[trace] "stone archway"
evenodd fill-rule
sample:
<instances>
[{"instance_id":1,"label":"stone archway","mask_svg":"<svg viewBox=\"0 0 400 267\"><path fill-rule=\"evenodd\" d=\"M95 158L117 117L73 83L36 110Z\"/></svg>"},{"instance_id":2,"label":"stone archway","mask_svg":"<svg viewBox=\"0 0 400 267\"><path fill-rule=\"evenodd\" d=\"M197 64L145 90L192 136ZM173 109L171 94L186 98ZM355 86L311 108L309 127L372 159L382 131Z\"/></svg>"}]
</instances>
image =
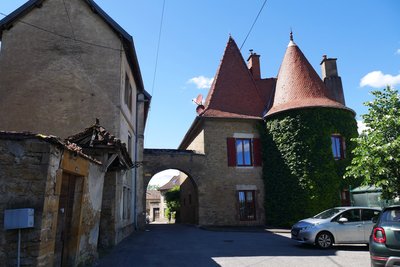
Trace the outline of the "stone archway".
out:
<instances>
[{"instance_id":1,"label":"stone archway","mask_svg":"<svg viewBox=\"0 0 400 267\"><path fill-rule=\"evenodd\" d=\"M197 154L193 151L187 150L157 149L144 149L143 168L143 193L144 205L146 205L146 192L148 184L154 175L167 169L175 169L186 175L187 177L181 185L181 206L182 222L194 224L198 224L198 188L200 173L203 168L205 158L204 154ZM145 206L143 210L147 210Z\"/></svg>"}]
</instances>

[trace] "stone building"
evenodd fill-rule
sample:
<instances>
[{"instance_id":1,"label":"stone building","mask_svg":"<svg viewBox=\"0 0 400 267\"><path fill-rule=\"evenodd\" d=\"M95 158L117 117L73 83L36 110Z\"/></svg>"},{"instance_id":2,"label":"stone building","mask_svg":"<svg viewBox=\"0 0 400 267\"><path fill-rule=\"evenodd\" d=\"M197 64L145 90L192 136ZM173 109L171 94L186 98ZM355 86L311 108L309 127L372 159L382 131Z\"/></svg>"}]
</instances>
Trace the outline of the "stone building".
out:
<instances>
[{"instance_id":1,"label":"stone building","mask_svg":"<svg viewBox=\"0 0 400 267\"><path fill-rule=\"evenodd\" d=\"M344 167L349 163L351 147L344 149L356 132L355 112L345 106L342 84L336 68L336 59L324 57L322 62L323 82L294 42L292 36L277 77L261 78L259 55L251 52L246 64L234 40L230 37L212 85L204 104L198 97L197 116L179 146L178 150L191 150L204 156L203 169L196 173L188 173L197 192L198 210L198 225L261 225L266 223L289 224L294 217L299 219L313 209L301 209L303 203L296 202L295 196L309 194L311 200L318 189L318 200L323 201L320 208L324 208L326 204L337 205L342 191L342 201L346 203L346 186L342 178ZM333 112L333 117L324 117L323 121L309 127L320 130L320 142L315 146L308 146L308 137L303 135L301 140L295 136L306 124L301 124L296 128L286 132L281 132L280 136L288 136L287 145L295 142L303 144L298 149L309 152L306 159L300 158L296 151L289 155L285 155L284 147L277 147L277 136L273 136L270 144L265 141L275 129L268 124L288 114L290 118L297 118L303 112L309 112L306 118L319 118L319 114ZM323 185L313 184L314 192L302 190L293 191L306 175L312 180L314 175L320 177L325 169L328 173L325 183L334 188L334 195L328 194L323 198ZM288 159L297 162L311 162L311 167L315 166L315 173L295 173L303 169L289 170L286 174L293 179L284 184L285 177L281 177L281 170L287 170ZM281 213L288 214L293 210L297 210L292 217L283 217ZM287 202L287 206L279 212L281 202ZM271 220L273 213L277 216L276 220ZM181 188L181 193L185 194L185 189ZM278 160L272 161L276 155ZM316 157L323 154L323 158Z\"/></svg>"},{"instance_id":2,"label":"stone building","mask_svg":"<svg viewBox=\"0 0 400 267\"><path fill-rule=\"evenodd\" d=\"M250 55L248 69L234 40L230 37L213 83L207 97L204 105L199 105L197 109L199 114L195 119L180 145L179 149L193 150L206 155L203 172L194 174L198 200L198 224L203 225L261 225L265 223L264 204L264 184L261 178L262 170L260 136L259 128L263 122L262 117L263 112L272 94L276 79L260 79L259 56L255 54Z\"/></svg>"},{"instance_id":3,"label":"stone building","mask_svg":"<svg viewBox=\"0 0 400 267\"><path fill-rule=\"evenodd\" d=\"M157 190L147 190L146 193L146 216L148 216L149 222L154 222L159 220L160 218L160 197L161 199L160 192Z\"/></svg>"},{"instance_id":4,"label":"stone building","mask_svg":"<svg viewBox=\"0 0 400 267\"><path fill-rule=\"evenodd\" d=\"M111 18L93 0L31 0L0 21L0 39L1 43L0 62L0 112L9 115L0 117L0 128L6 131L28 131L54 135L64 138L75 134L94 122L96 118L100 118L103 126L114 134L116 138L127 144L129 154L137 168L130 171L118 170L109 174L117 183L116 200L119 204L130 200L125 212L117 213L112 221L116 230L110 245L117 243L134 231L144 225L145 219L144 200L141 196L145 194L140 163L142 161L144 129L151 96L145 91L132 37Z\"/></svg>"},{"instance_id":5,"label":"stone building","mask_svg":"<svg viewBox=\"0 0 400 267\"><path fill-rule=\"evenodd\" d=\"M21 229L21 245L20 260L21 266L83 266L97 258L97 246L99 231L103 184L105 172L101 163L83 154L76 145L63 143L55 137L28 133L6 132L0 132L0 223L1 227L0 236L0 261L2 266L16 266L17 258L18 230L4 230L5 210L28 208L34 209L34 228Z\"/></svg>"}]
</instances>

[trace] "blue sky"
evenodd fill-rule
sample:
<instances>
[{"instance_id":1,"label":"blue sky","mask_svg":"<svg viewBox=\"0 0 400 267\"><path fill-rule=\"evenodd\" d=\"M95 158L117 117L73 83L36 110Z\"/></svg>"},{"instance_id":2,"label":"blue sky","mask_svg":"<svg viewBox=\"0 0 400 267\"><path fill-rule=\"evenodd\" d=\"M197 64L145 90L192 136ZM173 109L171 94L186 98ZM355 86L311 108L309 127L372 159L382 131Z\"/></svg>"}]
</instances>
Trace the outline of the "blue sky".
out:
<instances>
[{"instance_id":1,"label":"blue sky","mask_svg":"<svg viewBox=\"0 0 400 267\"><path fill-rule=\"evenodd\" d=\"M96 0L98 4L134 38L137 53L146 90L153 95L150 113L145 134L145 148L177 148L196 115L195 106L191 101L199 94L207 95L209 88L198 88L196 81L208 81L215 75L230 33L240 47L244 40L264 0L215 0L189 1L166 0L156 77L153 85L157 46L163 1L159 0L136 1L132 0ZM242 49L243 58L247 59L249 48L261 55L261 71L263 77L276 77L288 43L290 29L293 28L294 40L320 75L320 63L323 54L337 58L338 70L343 83L347 106L357 111L357 119L367 111L362 103L371 99L369 92L375 88L381 89L389 82L398 88L400 83L400 0L309 0L305 1L291 0L268 0L264 9ZM0 12L7 14L27 1L21 0L0 0Z\"/></svg>"}]
</instances>

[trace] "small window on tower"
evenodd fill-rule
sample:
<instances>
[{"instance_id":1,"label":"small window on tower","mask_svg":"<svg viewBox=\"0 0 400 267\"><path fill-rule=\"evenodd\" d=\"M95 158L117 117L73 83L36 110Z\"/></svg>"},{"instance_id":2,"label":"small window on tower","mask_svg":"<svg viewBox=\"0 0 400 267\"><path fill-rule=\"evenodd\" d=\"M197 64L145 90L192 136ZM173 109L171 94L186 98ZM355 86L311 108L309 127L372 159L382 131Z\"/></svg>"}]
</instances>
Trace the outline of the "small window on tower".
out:
<instances>
[{"instance_id":1,"label":"small window on tower","mask_svg":"<svg viewBox=\"0 0 400 267\"><path fill-rule=\"evenodd\" d=\"M345 146L344 139L341 135L335 134L331 136L332 148L333 155L335 160L345 159Z\"/></svg>"}]
</instances>

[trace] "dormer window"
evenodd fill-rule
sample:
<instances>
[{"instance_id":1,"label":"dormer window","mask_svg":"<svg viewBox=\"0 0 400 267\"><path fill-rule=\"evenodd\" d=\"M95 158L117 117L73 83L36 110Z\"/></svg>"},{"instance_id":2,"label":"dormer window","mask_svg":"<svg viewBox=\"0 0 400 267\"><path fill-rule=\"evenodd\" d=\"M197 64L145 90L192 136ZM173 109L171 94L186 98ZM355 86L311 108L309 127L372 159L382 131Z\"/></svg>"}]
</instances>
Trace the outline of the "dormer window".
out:
<instances>
[{"instance_id":1,"label":"dormer window","mask_svg":"<svg viewBox=\"0 0 400 267\"><path fill-rule=\"evenodd\" d=\"M332 150L335 161L336 160L344 159L345 157L345 144L344 139L341 135L337 134L333 134L331 137L332 146Z\"/></svg>"},{"instance_id":2,"label":"dormer window","mask_svg":"<svg viewBox=\"0 0 400 267\"><path fill-rule=\"evenodd\" d=\"M129 79L128 75L126 73L125 80L125 84L124 101L127 106L128 106L129 110L132 110L132 88Z\"/></svg>"}]
</instances>

